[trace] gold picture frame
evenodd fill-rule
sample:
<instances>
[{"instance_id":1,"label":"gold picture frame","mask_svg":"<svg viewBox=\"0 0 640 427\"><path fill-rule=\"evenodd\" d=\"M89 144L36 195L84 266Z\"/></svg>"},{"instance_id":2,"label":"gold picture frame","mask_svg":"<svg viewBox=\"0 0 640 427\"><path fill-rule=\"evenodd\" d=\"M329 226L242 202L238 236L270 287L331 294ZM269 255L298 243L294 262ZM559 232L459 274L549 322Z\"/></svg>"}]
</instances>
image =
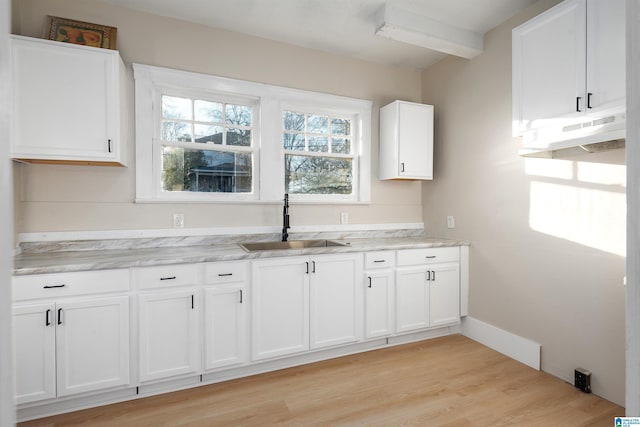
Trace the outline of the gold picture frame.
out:
<instances>
[{"instance_id":1,"label":"gold picture frame","mask_svg":"<svg viewBox=\"0 0 640 427\"><path fill-rule=\"evenodd\" d=\"M63 42L82 45L116 50L116 42L117 28L108 26L74 20L52 16L49 16L48 35L48 39Z\"/></svg>"}]
</instances>

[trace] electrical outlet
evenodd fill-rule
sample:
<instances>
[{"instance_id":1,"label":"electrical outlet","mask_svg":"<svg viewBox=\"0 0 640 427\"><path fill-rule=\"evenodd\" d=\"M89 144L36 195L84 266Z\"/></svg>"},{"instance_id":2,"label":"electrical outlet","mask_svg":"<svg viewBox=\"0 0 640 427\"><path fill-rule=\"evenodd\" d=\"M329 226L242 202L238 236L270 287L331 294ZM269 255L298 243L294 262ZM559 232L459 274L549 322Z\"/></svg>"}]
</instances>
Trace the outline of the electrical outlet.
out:
<instances>
[{"instance_id":1,"label":"electrical outlet","mask_svg":"<svg viewBox=\"0 0 640 427\"><path fill-rule=\"evenodd\" d=\"M184 228L184 214L174 213L173 216L173 227L176 228Z\"/></svg>"},{"instance_id":2,"label":"electrical outlet","mask_svg":"<svg viewBox=\"0 0 640 427\"><path fill-rule=\"evenodd\" d=\"M454 229L455 227L455 221L453 216L447 216L447 227L450 229Z\"/></svg>"},{"instance_id":3,"label":"electrical outlet","mask_svg":"<svg viewBox=\"0 0 640 427\"><path fill-rule=\"evenodd\" d=\"M341 212L340 215L340 224L348 224L349 222L349 213L347 212Z\"/></svg>"}]
</instances>

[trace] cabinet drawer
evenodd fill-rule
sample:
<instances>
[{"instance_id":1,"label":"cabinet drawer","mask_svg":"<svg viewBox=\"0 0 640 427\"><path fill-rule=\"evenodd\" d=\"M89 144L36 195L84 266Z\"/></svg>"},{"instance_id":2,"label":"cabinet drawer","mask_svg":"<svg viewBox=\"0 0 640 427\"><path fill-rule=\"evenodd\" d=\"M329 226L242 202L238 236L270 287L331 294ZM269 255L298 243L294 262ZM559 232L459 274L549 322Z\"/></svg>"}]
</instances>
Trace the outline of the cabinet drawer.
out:
<instances>
[{"instance_id":1,"label":"cabinet drawer","mask_svg":"<svg viewBox=\"0 0 640 427\"><path fill-rule=\"evenodd\" d=\"M139 289L162 288L180 286L192 286L198 284L198 271L201 264L179 264L163 266L138 268L134 269L134 275L135 281Z\"/></svg>"},{"instance_id":2,"label":"cabinet drawer","mask_svg":"<svg viewBox=\"0 0 640 427\"><path fill-rule=\"evenodd\" d=\"M205 284L220 283L227 283L242 282L246 280L248 275L247 276L248 263L243 261L238 262L231 262L211 263L205 264Z\"/></svg>"},{"instance_id":3,"label":"cabinet drawer","mask_svg":"<svg viewBox=\"0 0 640 427\"><path fill-rule=\"evenodd\" d=\"M119 269L117 270L105 270L78 272L17 276L13 277L13 300L17 301L30 299L71 296L115 292L125 292L129 290L129 269Z\"/></svg>"},{"instance_id":4,"label":"cabinet drawer","mask_svg":"<svg viewBox=\"0 0 640 427\"><path fill-rule=\"evenodd\" d=\"M365 253L365 269L388 268L392 268L395 263L395 251L379 251L375 252L369 252Z\"/></svg>"},{"instance_id":5,"label":"cabinet drawer","mask_svg":"<svg viewBox=\"0 0 640 427\"><path fill-rule=\"evenodd\" d=\"M445 247L441 248L410 249L397 251L397 266L415 265L448 262L455 262L459 261L459 247Z\"/></svg>"}]
</instances>

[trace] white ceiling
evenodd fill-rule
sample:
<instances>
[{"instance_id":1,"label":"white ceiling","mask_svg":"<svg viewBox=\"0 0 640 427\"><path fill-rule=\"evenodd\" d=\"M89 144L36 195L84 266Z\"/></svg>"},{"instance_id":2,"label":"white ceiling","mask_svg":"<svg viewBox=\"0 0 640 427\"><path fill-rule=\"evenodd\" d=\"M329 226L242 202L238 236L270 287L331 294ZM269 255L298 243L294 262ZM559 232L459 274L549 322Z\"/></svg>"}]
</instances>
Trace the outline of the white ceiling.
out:
<instances>
[{"instance_id":1,"label":"white ceiling","mask_svg":"<svg viewBox=\"0 0 640 427\"><path fill-rule=\"evenodd\" d=\"M473 31L481 35L500 24L537 0L386 0L302 0L103 0L109 3L228 30L374 62L421 68L425 68L445 57L444 53L376 36L376 13L388 2L407 11L456 28Z\"/></svg>"}]
</instances>

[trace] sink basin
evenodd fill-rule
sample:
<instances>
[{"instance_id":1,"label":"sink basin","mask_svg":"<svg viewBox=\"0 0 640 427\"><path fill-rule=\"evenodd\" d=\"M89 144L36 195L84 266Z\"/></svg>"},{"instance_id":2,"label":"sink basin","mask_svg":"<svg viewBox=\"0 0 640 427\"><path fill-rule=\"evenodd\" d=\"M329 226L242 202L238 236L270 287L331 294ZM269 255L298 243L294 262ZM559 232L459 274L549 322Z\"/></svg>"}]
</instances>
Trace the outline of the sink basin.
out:
<instances>
[{"instance_id":1,"label":"sink basin","mask_svg":"<svg viewBox=\"0 0 640 427\"><path fill-rule=\"evenodd\" d=\"M346 246L346 243L330 240L293 240L285 242L278 241L262 242L249 242L240 244L241 247L248 252L259 251L277 250L296 249L332 247Z\"/></svg>"}]
</instances>

